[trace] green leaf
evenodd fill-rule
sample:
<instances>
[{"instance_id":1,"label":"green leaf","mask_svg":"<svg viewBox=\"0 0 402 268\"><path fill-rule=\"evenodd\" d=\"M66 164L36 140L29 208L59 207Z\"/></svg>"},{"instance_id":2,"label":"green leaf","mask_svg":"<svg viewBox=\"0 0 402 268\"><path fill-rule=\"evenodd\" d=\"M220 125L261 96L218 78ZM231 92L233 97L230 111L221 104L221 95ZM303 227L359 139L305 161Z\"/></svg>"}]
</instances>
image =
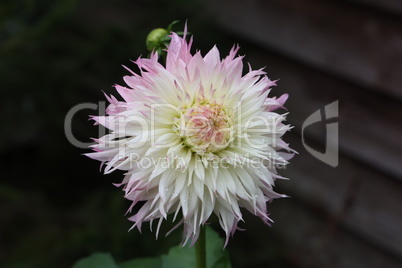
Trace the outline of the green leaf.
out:
<instances>
[{"instance_id":1,"label":"green leaf","mask_svg":"<svg viewBox=\"0 0 402 268\"><path fill-rule=\"evenodd\" d=\"M112 257L109 253L95 253L85 258L78 261L74 264L72 268L118 268Z\"/></svg>"},{"instance_id":2,"label":"green leaf","mask_svg":"<svg viewBox=\"0 0 402 268\"><path fill-rule=\"evenodd\" d=\"M122 263L117 266L110 254L106 253L96 253L89 256L76 262L72 268L196 268L195 251L195 247L184 246L186 247L177 246L170 249L167 255L163 255L159 257L145 258L134 259ZM229 256L223 247L224 243L223 239L214 231L210 228L206 226L206 248L207 268L231 268Z\"/></svg>"},{"instance_id":3,"label":"green leaf","mask_svg":"<svg viewBox=\"0 0 402 268\"><path fill-rule=\"evenodd\" d=\"M223 239L214 231L208 227L206 229L206 240L207 268L231 268L229 256L223 247L224 243ZM167 255L162 255L162 268L196 268L195 253L195 247L182 247L178 246L170 249Z\"/></svg>"},{"instance_id":4,"label":"green leaf","mask_svg":"<svg viewBox=\"0 0 402 268\"><path fill-rule=\"evenodd\" d=\"M230 260L228 252L224 250L223 245L224 247L224 240L211 228L207 227L206 230L206 241L207 267L210 268L231 268Z\"/></svg>"},{"instance_id":5,"label":"green leaf","mask_svg":"<svg viewBox=\"0 0 402 268\"><path fill-rule=\"evenodd\" d=\"M163 255L162 258L162 268L191 268L196 267L195 252L195 248L193 247L185 247L177 246L170 249L167 255Z\"/></svg>"},{"instance_id":6,"label":"green leaf","mask_svg":"<svg viewBox=\"0 0 402 268\"><path fill-rule=\"evenodd\" d=\"M161 257L157 256L159 257L149 258L140 258L127 261L121 264L119 264L119 268L162 268L162 261Z\"/></svg>"}]
</instances>

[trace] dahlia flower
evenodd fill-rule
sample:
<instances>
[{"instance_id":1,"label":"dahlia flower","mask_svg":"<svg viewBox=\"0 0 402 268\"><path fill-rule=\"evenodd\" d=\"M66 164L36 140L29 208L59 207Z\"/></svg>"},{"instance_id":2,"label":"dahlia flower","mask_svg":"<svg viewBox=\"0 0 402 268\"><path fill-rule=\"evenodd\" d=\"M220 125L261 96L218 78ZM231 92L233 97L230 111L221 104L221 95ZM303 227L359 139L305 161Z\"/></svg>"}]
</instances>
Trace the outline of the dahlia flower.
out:
<instances>
[{"instance_id":1,"label":"dahlia flower","mask_svg":"<svg viewBox=\"0 0 402 268\"><path fill-rule=\"evenodd\" d=\"M238 223L242 218L242 207L260 218L268 225L271 221L267 213L266 202L284 196L273 191L274 180L282 177L277 174L276 168L287 164L293 152L281 138L291 127L283 124L286 114L278 114L273 111L282 107L287 98L286 93L277 99L268 97L270 87L275 85L262 70L250 70L243 76L243 56L237 56L239 46L234 46L227 57L221 60L219 51L215 46L203 57L199 51L193 55L190 51L193 38L188 42L173 32L167 50L166 67L159 63L157 53L152 53L150 58L140 58L134 62L139 68L139 74L127 69L131 74L123 78L128 87L114 86L124 100L118 100L112 96L106 96L110 104L106 110L107 116L93 116L93 120L109 129L110 133L98 139L91 149L95 151L86 155L105 164L104 174L118 170L126 171L122 184L126 198L133 202L128 212L136 205L139 210L129 218L140 231L142 223L154 220L158 218L156 237L163 220L174 213L173 222L179 215L176 227L184 226L184 244L197 241L201 226L205 224L212 214L216 215L222 228L226 234L226 245L230 236L238 229Z\"/></svg>"}]
</instances>

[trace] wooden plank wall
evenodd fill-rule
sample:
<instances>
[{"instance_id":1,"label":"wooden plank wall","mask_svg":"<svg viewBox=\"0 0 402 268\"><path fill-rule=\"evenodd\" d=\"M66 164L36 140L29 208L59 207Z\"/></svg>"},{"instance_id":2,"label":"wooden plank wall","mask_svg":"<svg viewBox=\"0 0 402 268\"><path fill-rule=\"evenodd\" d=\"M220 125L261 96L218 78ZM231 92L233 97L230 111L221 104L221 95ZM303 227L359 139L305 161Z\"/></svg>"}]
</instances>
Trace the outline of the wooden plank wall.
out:
<instances>
[{"instance_id":1,"label":"wooden plank wall","mask_svg":"<svg viewBox=\"0 0 402 268\"><path fill-rule=\"evenodd\" d=\"M257 67L267 66L266 70L272 79L280 78L279 87L273 91L276 96L288 91L290 98L287 105L290 112L289 120L295 127L287 139L300 153L284 173L293 180L279 185L282 192L290 193L295 200L280 204L286 212L277 212L276 221L284 225L276 229L289 248L289 256L303 254L308 257L294 259L295 266L338 267L402 267L402 44L402 3L396 0L347 0L341 1L305 0L301 1L287 0L243 1L239 0L203 1L208 9L210 18L221 30L257 47L255 51L245 51L247 60ZM309 154L301 144L301 126L305 119L314 112L335 100L339 100L340 161L338 167L334 168L324 164ZM305 133L311 145L323 148L324 127L311 127ZM307 240L304 236L311 221L319 228L327 225L326 231L333 234L324 237L313 231ZM292 219L292 215L302 215L296 225ZM326 245L323 249L317 250L317 240ZM317 216L313 221L309 214Z\"/></svg>"}]
</instances>

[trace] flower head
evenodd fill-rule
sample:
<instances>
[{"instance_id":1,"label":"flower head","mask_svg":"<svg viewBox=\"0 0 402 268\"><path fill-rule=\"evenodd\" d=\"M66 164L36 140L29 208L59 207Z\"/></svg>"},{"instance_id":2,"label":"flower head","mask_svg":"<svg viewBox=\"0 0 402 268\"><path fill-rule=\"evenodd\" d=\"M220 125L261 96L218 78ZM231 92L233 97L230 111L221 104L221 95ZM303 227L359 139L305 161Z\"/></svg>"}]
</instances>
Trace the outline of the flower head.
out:
<instances>
[{"instance_id":1,"label":"flower head","mask_svg":"<svg viewBox=\"0 0 402 268\"><path fill-rule=\"evenodd\" d=\"M200 52L190 53L192 39L188 42L173 32L167 51L166 67L160 64L156 53L151 54L150 58L140 58L135 61L140 70L140 74L130 71L132 75L123 77L128 87L115 86L123 101L106 96L110 103L104 116L92 117L95 121L109 129L110 133L98 139L92 147L95 152L86 155L105 164L105 174L119 169L127 172L120 186L124 186L125 197L133 202L129 212L136 205L141 206L137 213L129 218L140 231L143 222L158 220L157 236L161 222L174 212L174 221L179 214L179 225L184 225L184 244L190 239L192 244L197 240L201 224L205 224L212 214L216 214L227 238L234 233L242 217L241 206L267 223L271 221L267 213L266 202L284 196L273 191L274 180L280 178L275 167L285 165L293 152L281 138L291 127L282 123L286 117L273 111L282 107L287 98L286 94L277 99L268 97L270 87L275 85L262 70L251 70L243 76L243 57L236 56L239 48L234 46L226 58L221 60L219 51L215 46L203 57Z\"/></svg>"}]
</instances>

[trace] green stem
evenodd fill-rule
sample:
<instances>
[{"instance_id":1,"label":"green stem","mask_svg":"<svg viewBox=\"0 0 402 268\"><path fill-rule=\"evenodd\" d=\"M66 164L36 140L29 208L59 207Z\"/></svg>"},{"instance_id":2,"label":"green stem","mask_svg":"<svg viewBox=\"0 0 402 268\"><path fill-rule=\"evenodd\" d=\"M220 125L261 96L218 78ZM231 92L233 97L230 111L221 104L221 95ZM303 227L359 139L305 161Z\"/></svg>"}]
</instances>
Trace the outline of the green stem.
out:
<instances>
[{"instance_id":1,"label":"green stem","mask_svg":"<svg viewBox=\"0 0 402 268\"><path fill-rule=\"evenodd\" d=\"M195 245L196 259L197 268L206 268L206 244L205 227L203 226L201 226L200 233Z\"/></svg>"}]
</instances>

